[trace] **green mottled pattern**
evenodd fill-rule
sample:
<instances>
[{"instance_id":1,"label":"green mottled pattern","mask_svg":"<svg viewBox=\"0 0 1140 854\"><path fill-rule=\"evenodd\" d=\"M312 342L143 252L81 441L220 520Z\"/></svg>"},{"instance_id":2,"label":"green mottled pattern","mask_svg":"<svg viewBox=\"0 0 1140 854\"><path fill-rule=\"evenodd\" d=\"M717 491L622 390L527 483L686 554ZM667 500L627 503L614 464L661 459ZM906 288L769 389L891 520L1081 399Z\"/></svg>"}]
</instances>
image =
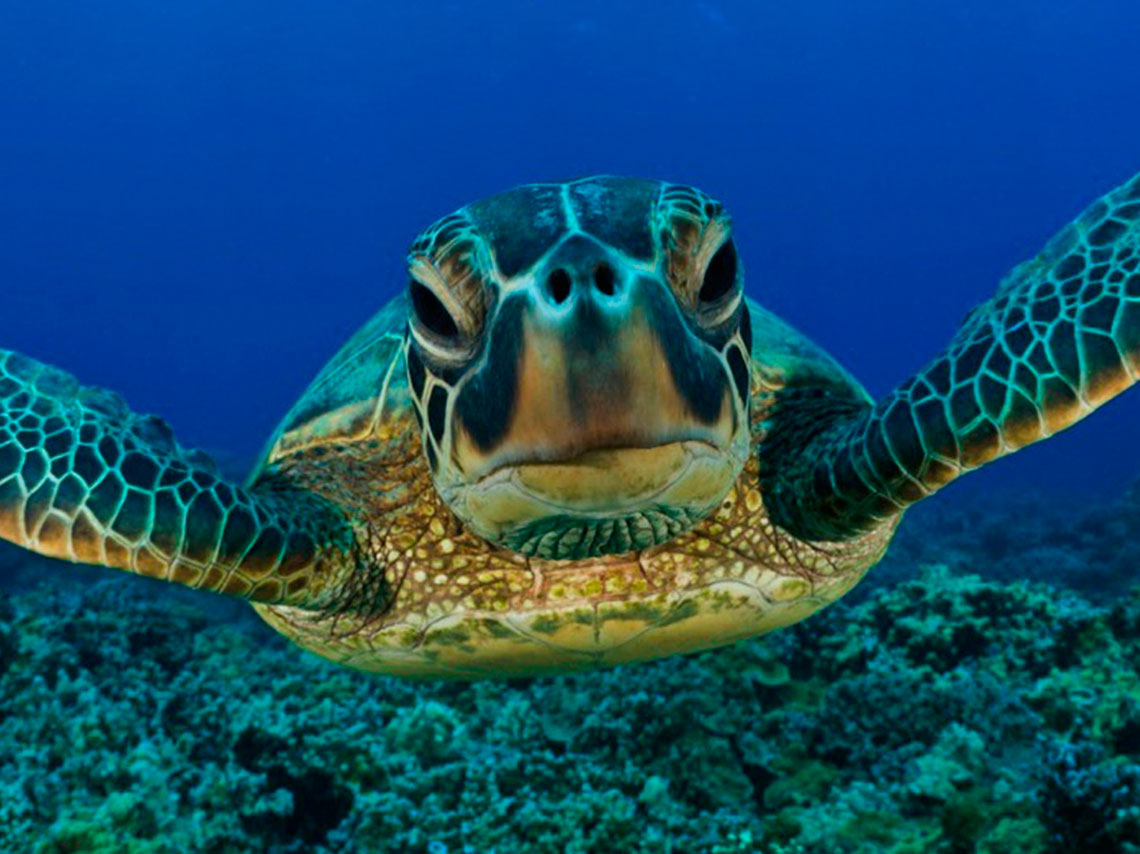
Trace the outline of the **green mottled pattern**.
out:
<instances>
[{"instance_id":1,"label":"green mottled pattern","mask_svg":"<svg viewBox=\"0 0 1140 854\"><path fill-rule=\"evenodd\" d=\"M842 538L869 529L963 473L1067 427L1133 383L1140 368L1140 180L1140 175L1098 201L1049 243L1037 257L1013 270L991 300L975 309L943 354L873 407L854 407L831 400L828 395L789 394L769 421L771 444L764 449L766 501L775 520L800 536L817 539Z\"/></svg>"},{"instance_id":2,"label":"green mottled pattern","mask_svg":"<svg viewBox=\"0 0 1140 854\"><path fill-rule=\"evenodd\" d=\"M349 549L353 537L341 515L320 498L284 484L253 491L225 482L205 454L181 449L163 420L131 413L119 396L99 389L83 388L68 374L12 352L0 351L0 537L54 557L110 566L266 602L310 602L328 585L326 564Z\"/></svg>"}]
</instances>

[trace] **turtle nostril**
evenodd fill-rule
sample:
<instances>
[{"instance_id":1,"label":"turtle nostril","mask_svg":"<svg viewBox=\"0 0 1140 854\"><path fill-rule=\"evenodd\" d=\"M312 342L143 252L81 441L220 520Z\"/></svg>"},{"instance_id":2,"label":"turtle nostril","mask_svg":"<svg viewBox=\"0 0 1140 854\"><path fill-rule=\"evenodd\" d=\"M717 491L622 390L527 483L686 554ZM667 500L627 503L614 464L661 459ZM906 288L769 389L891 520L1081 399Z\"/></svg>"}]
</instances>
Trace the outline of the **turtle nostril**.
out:
<instances>
[{"instance_id":1,"label":"turtle nostril","mask_svg":"<svg viewBox=\"0 0 1140 854\"><path fill-rule=\"evenodd\" d=\"M547 286L551 297L556 304L561 304L569 297L572 283L569 275L564 269L558 268L550 273L547 280Z\"/></svg>"},{"instance_id":2,"label":"turtle nostril","mask_svg":"<svg viewBox=\"0 0 1140 854\"><path fill-rule=\"evenodd\" d=\"M601 262L594 268L594 283L598 290L605 295L612 296L615 291L615 274L613 268L605 262Z\"/></svg>"}]
</instances>

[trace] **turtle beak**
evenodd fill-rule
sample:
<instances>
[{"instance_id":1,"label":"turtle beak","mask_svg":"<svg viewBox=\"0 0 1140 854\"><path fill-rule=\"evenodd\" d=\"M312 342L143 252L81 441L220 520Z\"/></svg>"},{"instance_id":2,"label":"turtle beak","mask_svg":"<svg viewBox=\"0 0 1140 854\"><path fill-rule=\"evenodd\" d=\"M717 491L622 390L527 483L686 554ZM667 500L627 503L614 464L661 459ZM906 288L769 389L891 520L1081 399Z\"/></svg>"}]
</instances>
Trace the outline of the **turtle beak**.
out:
<instances>
[{"instance_id":1,"label":"turtle beak","mask_svg":"<svg viewBox=\"0 0 1140 854\"><path fill-rule=\"evenodd\" d=\"M720 358L689 326L666 283L653 271L635 267L612 250L582 234L566 239L524 287L507 293L495 317L492 341L516 341L515 346L491 348L480 375L496 382L473 381L460 391L456 412L455 451L468 483L504 467L533 463L565 463L615 449L646 449L695 440L725 451L731 444L739 422L731 385ZM497 387L496 395L482 395L481 389Z\"/></svg>"}]
</instances>

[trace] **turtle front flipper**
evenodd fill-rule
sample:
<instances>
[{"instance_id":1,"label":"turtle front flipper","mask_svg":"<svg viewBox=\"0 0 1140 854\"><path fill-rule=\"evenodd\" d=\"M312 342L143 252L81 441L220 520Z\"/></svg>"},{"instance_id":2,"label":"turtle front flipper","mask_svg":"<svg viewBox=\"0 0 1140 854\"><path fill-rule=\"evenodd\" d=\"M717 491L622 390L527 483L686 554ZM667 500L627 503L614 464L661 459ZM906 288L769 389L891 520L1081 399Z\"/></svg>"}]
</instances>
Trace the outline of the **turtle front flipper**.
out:
<instances>
[{"instance_id":1,"label":"turtle front flipper","mask_svg":"<svg viewBox=\"0 0 1140 854\"><path fill-rule=\"evenodd\" d=\"M1140 179L1139 175L1096 202L1050 242L1038 256L1012 270L993 298L974 310L941 356L874 406L856 406L821 395L806 399L801 391L789 390L774 410L762 448L765 500L775 522L806 539L843 539L878 525L962 474L1070 426L1134 383L1140 374Z\"/></svg>"},{"instance_id":2,"label":"turtle front flipper","mask_svg":"<svg viewBox=\"0 0 1140 854\"><path fill-rule=\"evenodd\" d=\"M343 514L324 499L287 485L250 490L224 481L204 454L181 449L163 420L131 413L118 395L81 386L70 375L17 354L0 349L0 537L50 557L107 566L267 603L313 604L334 587L352 549L353 534Z\"/></svg>"}]
</instances>

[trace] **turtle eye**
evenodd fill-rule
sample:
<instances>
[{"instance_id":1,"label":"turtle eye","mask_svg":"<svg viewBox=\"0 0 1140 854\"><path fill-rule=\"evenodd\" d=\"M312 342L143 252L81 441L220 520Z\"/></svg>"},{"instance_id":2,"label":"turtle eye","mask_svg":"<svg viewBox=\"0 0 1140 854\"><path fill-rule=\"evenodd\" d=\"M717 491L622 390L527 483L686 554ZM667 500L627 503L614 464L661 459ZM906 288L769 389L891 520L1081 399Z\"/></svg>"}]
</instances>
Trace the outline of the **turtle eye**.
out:
<instances>
[{"instance_id":1,"label":"turtle eye","mask_svg":"<svg viewBox=\"0 0 1140 854\"><path fill-rule=\"evenodd\" d=\"M427 287L413 279L409 285L412 307L419 322L430 332L444 339L450 339L458 336L459 330L455 320L437 296Z\"/></svg>"},{"instance_id":2,"label":"turtle eye","mask_svg":"<svg viewBox=\"0 0 1140 854\"><path fill-rule=\"evenodd\" d=\"M729 238L714 254L706 268L698 298L701 303L708 304L716 301L731 291L737 280L737 255L733 241Z\"/></svg>"}]
</instances>

